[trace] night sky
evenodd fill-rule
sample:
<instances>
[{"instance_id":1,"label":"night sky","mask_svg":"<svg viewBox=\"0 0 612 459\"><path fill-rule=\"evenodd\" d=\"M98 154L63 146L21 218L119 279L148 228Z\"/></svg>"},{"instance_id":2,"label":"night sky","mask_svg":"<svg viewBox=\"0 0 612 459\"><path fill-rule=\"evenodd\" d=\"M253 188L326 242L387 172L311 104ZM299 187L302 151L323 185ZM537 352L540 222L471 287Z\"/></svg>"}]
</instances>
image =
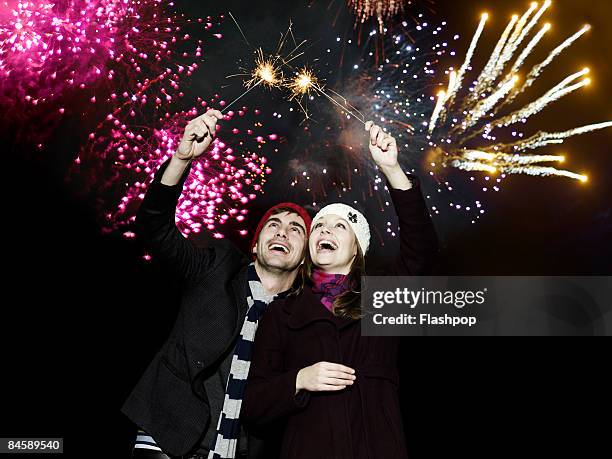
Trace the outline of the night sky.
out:
<instances>
[{"instance_id":1,"label":"night sky","mask_svg":"<svg viewBox=\"0 0 612 459\"><path fill-rule=\"evenodd\" d=\"M67 118L56 131L43 156L11 142L11 132L6 132L3 187L5 215L4 284L3 318L0 322L0 341L3 382L1 436L66 436L66 450L89 448L109 453L111 457L128 457L134 428L118 409L171 328L178 302L178 287L161 266L143 261L141 242L123 239L120 234L102 235L91 195L84 198L63 178L87 132L79 119ZM434 346L412 341L405 350L409 362L404 371L403 413L411 458L426 458L443 453L496 455L511 450L525 456L528 440L535 441L541 455L572 448L583 457L592 456L586 450L601 440L602 428L592 421L592 410L609 413L609 400L600 399L599 390L612 387L604 369L610 355L600 346L580 352L568 344L492 346L440 342ZM474 226L461 221L438 228L443 244L436 273L443 275L612 275L612 138L610 129L570 139L563 147L573 168L589 172L588 184L560 178L510 177L499 193L488 197L487 214ZM547 16L553 26L548 43L558 43L588 21L594 28L548 70L537 87L546 90L575 69L590 66L594 83L585 90L564 99L534 118L530 130L560 130L611 119L612 43L612 3L605 1L556 0ZM296 35L313 40L309 55L336 44L336 37L352 33L352 18L337 0L246 2L242 0L207 2L177 1L177 7L194 16L220 14L229 10L236 16L249 40L270 48L292 18ZM511 0L440 1L420 3L409 15L422 11L435 20L447 19L450 31L462 35L454 65L459 65L483 10L493 14L480 45L491 49L512 13L522 13L528 2ZM206 50L205 77L193 79L192 91L208 97L226 83L225 78L248 53L229 19L223 26L224 38L217 49ZM282 166L286 153L295 154L290 141L299 138L300 116L296 113L269 127L287 136L272 162ZM284 185L271 183L266 195L254 203L248 224L253 226L264 209L278 200ZM275 103L286 106L268 94L254 91L248 103L253 106ZM392 240L371 257L375 267L393 247ZM228 100L240 94L239 84L222 89ZM340 9L335 28L331 23Z\"/></svg>"}]
</instances>

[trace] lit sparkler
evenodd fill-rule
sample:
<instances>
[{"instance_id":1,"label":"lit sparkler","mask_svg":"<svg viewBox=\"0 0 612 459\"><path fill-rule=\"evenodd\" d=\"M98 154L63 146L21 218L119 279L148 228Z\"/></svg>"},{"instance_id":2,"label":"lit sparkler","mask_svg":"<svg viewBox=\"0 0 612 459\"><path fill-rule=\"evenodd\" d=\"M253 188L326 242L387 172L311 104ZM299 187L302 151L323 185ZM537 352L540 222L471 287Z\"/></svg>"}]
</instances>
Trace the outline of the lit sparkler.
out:
<instances>
[{"instance_id":1,"label":"lit sparkler","mask_svg":"<svg viewBox=\"0 0 612 459\"><path fill-rule=\"evenodd\" d=\"M290 91L290 95L289 100L293 100L304 96L310 94L311 90L315 90L317 85L317 78L311 70L304 68L298 72L296 76L288 82L286 86Z\"/></svg>"},{"instance_id":2,"label":"lit sparkler","mask_svg":"<svg viewBox=\"0 0 612 459\"><path fill-rule=\"evenodd\" d=\"M283 85L289 90L288 100L292 101L296 100L307 119L310 117L302 99L312 91L319 95L324 97L341 110L353 117L365 125L366 121L365 117L359 110L349 103L345 97L332 90L326 88L319 81L312 71L305 67L297 72L295 76Z\"/></svg>"}]
</instances>

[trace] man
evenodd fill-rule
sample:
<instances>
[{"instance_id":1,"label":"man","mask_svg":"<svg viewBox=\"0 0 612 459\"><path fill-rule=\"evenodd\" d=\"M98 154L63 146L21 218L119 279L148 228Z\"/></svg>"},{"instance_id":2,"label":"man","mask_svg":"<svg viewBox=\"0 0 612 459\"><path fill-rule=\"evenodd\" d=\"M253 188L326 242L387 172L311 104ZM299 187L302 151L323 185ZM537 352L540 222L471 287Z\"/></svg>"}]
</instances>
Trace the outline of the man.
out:
<instances>
[{"instance_id":1,"label":"man","mask_svg":"<svg viewBox=\"0 0 612 459\"><path fill-rule=\"evenodd\" d=\"M177 320L167 341L155 357L121 410L141 428L134 449L133 458L163 459L174 456L193 458L252 458L271 457L269 452L265 452L261 438L244 432L239 423L241 400L249 369L252 343L259 318L274 297L290 289L303 261L311 218L304 209L292 203L283 203L268 210L258 225L251 247L254 264L228 240L216 240L205 248L196 248L181 235L175 225L175 209L192 161L202 155L214 140L217 124L224 116L217 110L211 110L188 123L176 153L158 172L141 205L137 218L142 234L154 254L167 262L176 273L184 279L185 289Z\"/></svg>"}]
</instances>

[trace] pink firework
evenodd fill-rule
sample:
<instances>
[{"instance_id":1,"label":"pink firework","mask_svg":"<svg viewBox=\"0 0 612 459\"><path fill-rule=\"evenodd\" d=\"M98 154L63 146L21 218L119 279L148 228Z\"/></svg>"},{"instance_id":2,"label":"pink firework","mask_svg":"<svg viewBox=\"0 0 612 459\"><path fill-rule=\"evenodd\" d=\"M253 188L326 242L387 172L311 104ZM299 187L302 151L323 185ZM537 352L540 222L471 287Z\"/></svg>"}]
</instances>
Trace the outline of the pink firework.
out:
<instances>
[{"instance_id":1,"label":"pink firework","mask_svg":"<svg viewBox=\"0 0 612 459\"><path fill-rule=\"evenodd\" d=\"M39 121L36 142L44 142L63 116L70 114L89 115L87 121L101 114L100 102L106 100L111 92L137 97L143 93L153 80L164 78L168 71L178 71L184 68L187 75L201 59L201 40L193 40L190 35L214 28L212 18L192 20L172 12L173 3L166 0L41 0L29 1L0 0L3 11L0 15L0 104L5 119L20 127L35 119ZM173 80L153 102L165 103L178 92L178 81ZM31 140L29 131L20 141ZM221 34L210 34L219 39Z\"/></svg>"},{"instance_id":2,"label":"pink firework","mask_svg":"<svg viewBox=\"0 0 612 459\"><path fill-rule=\"evenodd\" d=\"M128 125L117 119L108 119L109 130L100 129L76 161L74 175L85 183L98 196L108 196L101 202L105 217L105 229L110 231L127 226L133 222L136 210L157 170L174 153L187 122L199 114L195 107L189 110L161 117L148 127L132 122ZM253 123L253 128L242 129L229 125L235 117L256 116L262 112L256 110L251 114L246 106L236 112L230 111L226 115L214 144L199 161L195 162L185 184L185 191L179 201L176 218L177 226L186 235L206 229L219 239L224 236L221 227L230 221L243 222L248 212L248 204L262 192L267 177L271 172L261 151L267 143L278 139L277 135L258 132L263 126L260 122ZM124 231L124 237L134 237L133 231ZM242 228L237 231L242 236L246 235L246 230ZM206 106L207 102L199 100L199 106Z\"/></svg>"},{"instance_id":3,"label":"pink firework","mask_svg":"<svg viewBox=\"0 0 612 459\"><path fill-rule=\"evenodd\" d=\"M0 20L0 103L4 117L21 129L34 119L43 121L35 139L26 131L17 141L44 143L65 115L78 115L85 133L91 132L75 161L69 177L83 197L93 200L102 217L106 232L124 228L126 237L134 236L129 226L152 178L162 163L170 157L188 120L196 115L196 108L186 110L182 85L198 70L205 39L217 40L223 37L213 30L224 17L191 19L172 12L173 3L166 0L94 0L22 1L4 0ZM262 123L256 121L253 126L221 131L218 139L202 160L195 163L186 184L188 192L181 198L177 212L177 223L184 235L206 229L222 238L221 226L232 220L242 223L248 211L247 206L262 190L266 175L270 173L261 149L269 141L277 139L274 134L259 133ZM225 122L229 124L236 113L228 112ZM200 99L197 104L201 110L208 103ZM236 114L244 117L248 111L245 107ZM217 95L211 102L224 106Z\"/></svg>"}]
</instances>

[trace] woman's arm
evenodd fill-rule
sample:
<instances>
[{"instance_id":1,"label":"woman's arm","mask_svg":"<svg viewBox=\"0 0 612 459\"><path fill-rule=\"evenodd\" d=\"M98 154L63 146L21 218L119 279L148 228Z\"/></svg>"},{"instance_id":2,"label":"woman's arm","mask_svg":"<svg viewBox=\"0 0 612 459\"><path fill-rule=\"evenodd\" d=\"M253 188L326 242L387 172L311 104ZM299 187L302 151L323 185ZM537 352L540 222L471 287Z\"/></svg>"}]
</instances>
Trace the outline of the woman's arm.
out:
<instances>
[{"instance_id":1,"label":"woman's arm","mask_svg":"<svg viewBox=\"0 0 612 459\"><path fill-rule=\"evenodd\" d=\"M429 211L423 198L417 177L408 178L398 163L398 151L396 140L390 135L385 132L371 121L366 124L366 128L369 132L369 147L373 159L388 181L390 192L399 221L400 233L400 253L389 273L393 275L422 275L430 273L435 256L438 251L438 240Z\"/></svg>"}]
</instances>

